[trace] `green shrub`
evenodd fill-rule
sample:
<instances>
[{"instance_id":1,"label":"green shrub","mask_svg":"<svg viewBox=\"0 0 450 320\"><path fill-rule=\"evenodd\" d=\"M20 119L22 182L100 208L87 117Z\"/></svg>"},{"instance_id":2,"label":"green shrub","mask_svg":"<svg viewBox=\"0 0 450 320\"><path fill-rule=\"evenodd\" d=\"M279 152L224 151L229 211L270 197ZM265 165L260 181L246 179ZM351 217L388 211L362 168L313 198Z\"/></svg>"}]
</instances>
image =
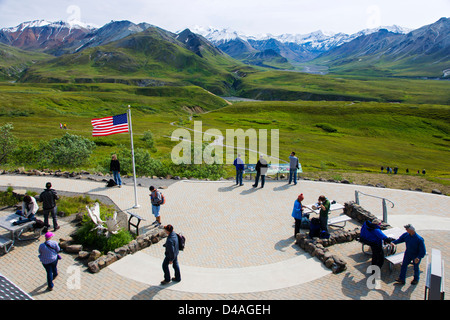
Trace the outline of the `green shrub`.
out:
<instances>
[{"instance_id":1,"label":"green shrub","mask_svg":"<svg viewBox=\"0 0 450 320\"><path fill-rule=\"evenodd\" d=\"M45 141L40 141L38 151L39 165L42 167L55 166L70 167L74 168L82 165L87 162L95 147L95 143L83 137L67 133L62 137L53 139L47 142Z\"/></svg>"},{"instance_id":2,"label":"green shrub","mask_svg":"<svg viewBox=\"0 0 450 320\"><path fill-rule=\"evenodd\" d=\"M315 126L322 129L323 130L330 133L337 132L338 130L330 125L331 124L325 123L318 123L320 124L316 124Z\"/></svg>"},{"instance_id":3,"label":"green shrub","mask_svg":"<svg viewBox=\"0 0 450 320\"><path fill-rule=\"evenodd\" d=\"M12 206L18 203L19 202L17 198L13 195L13 189L10 185L5 192L0 192L0 205L3 206Z\"/></svg>"},{"instance_id":4,"label":"green shrub","mask_svg":"<svg viewBox=\"0 0 450 320\"><path fill-rule=\"evenodd\" d=\"M7 123L0 127L0 163L5 163L8 161L8 157L12 154L15 149L17 144L17 140L11 132L14 128L13 124L9 123Z\"/></svg>"},{"instance_id":5,"label":"green shrub","mask_svg":"<svg viewBox=\"0 0 450 320\"><path fill-rule=\"evenodd\" d=\"M98 233L97 230L93 230L96 226L88 216L87 214L83 217L82 226L78 228L74 236L74 240L85 247L91 249L96 249L100 251L105 255L108 251L112 251L128 243L133 240L132 236L126 229L120 228L117 234L110 234L108 238L102 233ZM112 216L112 213L107 211L104 207L101 206L100 216L102 220L106 220L107 217Z\"/></svg>"}]
</instances>

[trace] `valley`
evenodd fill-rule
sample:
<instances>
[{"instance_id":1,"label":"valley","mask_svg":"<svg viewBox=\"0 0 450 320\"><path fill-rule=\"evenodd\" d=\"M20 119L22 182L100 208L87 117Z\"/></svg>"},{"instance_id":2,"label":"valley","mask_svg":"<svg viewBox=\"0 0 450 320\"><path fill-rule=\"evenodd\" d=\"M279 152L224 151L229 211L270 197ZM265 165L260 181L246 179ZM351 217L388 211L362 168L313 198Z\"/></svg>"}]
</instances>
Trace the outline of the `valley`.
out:
<instances>
[{"instance_id":1,"label":"valley","mask_svg":"<svg viewBox=\"0 0 450 320\"><path fill-rule=\"evenodd\" d=\"M158 170L173 175L177 168L171 164L170 153L176 142L168 140L174 128L171 124L192 128L194 121L202 121L203 129L279 129L279 157L286 158L293 149L298 153L306 177L340 177L358 182L368 175L371 184L383 166L399 167L399 174L385 184L403 188L407 186L390 181L402 177L405 182L414 180L414 188L439 188L448 195L450 176L450 83L445 76L449 66L448 36L427 37L429 30L448 30L448 18L442 18L433 26L398 34L384 29L360 35L300 62L291 50L275 48L277 41L245 38L239 45L247 51L240 51L226 42L219 45L188 29L175 34L149 24L136 25L125 21L112 22L100 28L68 33L63 24L34 23L0 34L0 94L0 126L11 123L21 151L35 150L45 142L68 133L89 139L96 144L95 151L80 168L55 168L107 172L105 164L111 153L128 150L130 146L129 135L123 134L93 139L90 119L124 113L129 104L132 108L135 145L142 155L161 165ZM16 154L1 168L36 167L39 163ZM50 42L32 41L40 33L53 34L46 28L57 28L66 39L53 38ZM233 176L234 166L226 165L213 173L219 176ZM421 37L430 43L427 50L414 50L413 45ZM206 165L202 172L189 169L187 174L203 179L209 170ZM149 130L153 135L154 148L150 148L143 137ZM67 123L68 131L59 129L59 123ZM18 36L19 31L28 35L26 41ZM426 176L415 173L426 168ZM391 43L389 51L381 43Z\"/></svg>"}]
</instances>

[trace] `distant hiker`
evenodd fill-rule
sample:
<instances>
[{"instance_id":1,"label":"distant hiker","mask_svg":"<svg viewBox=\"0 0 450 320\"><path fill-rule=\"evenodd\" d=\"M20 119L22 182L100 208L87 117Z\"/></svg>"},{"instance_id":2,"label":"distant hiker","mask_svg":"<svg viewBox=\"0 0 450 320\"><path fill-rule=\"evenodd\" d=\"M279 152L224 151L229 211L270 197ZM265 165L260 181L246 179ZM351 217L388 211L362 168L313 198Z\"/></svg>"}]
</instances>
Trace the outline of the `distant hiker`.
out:
<instances>
[{"instance_id":1,"label":"distant hiker","mask_svg":"<svg viewBox=\"0 0 450 320\"><path fill-rule=\"evenodd\" d=\"M318 208L320 209L319 214L319 218L321 226L321 230L324 231L328 232L328 217L330 209L331 204L329 200L323 195L320 195L318 199Z\"/></svg>"},{"instance_id":2,"label":"distant hiker","mask_svg":"<svg viewBox=\"0 0 450 320\"><path fill-rule=\"evenodd\" d=\"M45 269L47 274L47 290L52 291L54 286L53 281L58 275L57 267L58 261L61 258L58 254L60 248L57 242L50 239L55 235L51 232L47 232L45 235L45 242L40 245L38 250L39 252L39 258Z\"/></svg>"},{"instance_id":3,"label":"distant hiker","mask_svg":"<svg viewBox=\"0 0 450 320\"><path fill-rule=\"evenodd\" d=\"M57 222L57 209L56 202L59 198L55 190L51 188L52 184L48 181L46 184L46 189L41 193L39 198L43 203L44 224L46 228L50 227L49 222L49 215L51 214L53 222L54 231L58 230L60 227Z\"/></svg>"},{"instance_id":4,"label":"distant hiker","mask_svg":"<svg viewBox=\"0 0 450 320\"><path fill-rule=\"evenodd\" d=\"M112 154L112 159L110 163L110 170L113 174L114 180L117 186L118 184L119 188L122 186L122 181L120 175L120 163L118 159L116 154Z\"/></svg>"},{"instance_id":5,"label":"distant hiker","mask_svg":"<svg viewBox=\"0 0 450 320\"><path fill-rule=\"evenodd\" d=\"M303 207L301 202L304 200L303 192L302 194L300 194L296 200L295 199L293 210L291 215L294 219L295 221L294 234L294 239L296 235L298 233L299 233L301 225L301 221L303 216Z\"/></svg>"},{"instance_id":6,"label":"distant hiker","mask_svg":"<svg viewBox=\"0 0 450 320\"><path fill-rule=\"evenodd\" d=\"M398 167L394 167L394 174L397 174L398 170Z\"/></svg>"},{"instance_id":7,"label":"distant hiker","mask_svg":"<svg viewBox=\"0 0 450 320\"><path fill-rule=\"evenodd\" d=\"M161 224L160 213L160 207L163 201L161 193L154 186L150 186L149 190L151 191L150 196L152 207L152 213L155 217L156 221L152 224L156 224L158 228Z\"/></svg>"},{"instance_id":8,"label":"distant hiker","mask_svg":"<svg viewBox=\"0 0 450 320\"><path fill-rule=\"evenodd\" d=\"M261 176L261 188L263 188L265 183L265 176L267 172L268 168L268 164L266 160L264 158L262 154L256 165L256 175L255 182L252 186L256 188L258 185L259 179Z\"/></svg>"},{"instance_id":9,"label":"distant hiker","mask_svg":"<svg viewBox=\"0 0 450 320\"><path fill-rule=\"evenodd\" d=\"M293 180L295 186L297 183L297 171L299 168L299 161L297 157L295 156L295 152L291 152L290 156L289 157L290 163L289 176L289 180L288 184L291 184L292 180Z\"/></svg>"},{"instance_id":10,"label":"distant hiker","mask_svg":"<svg viewBox=\"0 0 450 320\"><path fill-rule=\"evenodd\" d=\"M63 125L64 130L65 129L67 129L67 126L65 122Z\"/></svg>"},{"instance_id":11,"label":"distant hiker","mask_svg":"<svg viewBox=\"0 0 450 320\"><path fill-rule=\"evenodd\" d=\"M409 169L407 167L406 169L406 173L408 174L409 173Z\"/></svg>"},{"instance_id":12,"label":"distant hiker","mask_svg":"<svg viewBox=\"0 0 450 320\"><path fill-rule=\"evenodd\" d=\"M412 261L414 268L414 277L411 283L413 285L417 284L420 278L420 273L419 266L421 259L426 255L426 249L424 239L416 233L415 228L410 224L408 224L403 227L407 230L405 233L401 235L399 239L392 241L392 245L394 245L405 242L406 246L406 250L403 259L399 277L395 281L400 284L405 284L407 267Z\"/></svg>"},{"instance_id":13,"label":"distant hiker","mask_svg":"<svg viewBox=\"0 0 450 320\"><path fill-rule=\"evenodd\" d=\"M423 169L422 172L423 175L427 174L426 173L425 169Z\"/></svg>"},{"instance_id":14,"label":"distant hiker","mask_svg":"<svg viewBox=\"0 0 450 320\"><path fill-rule=\"evenodd\" d=\"M240 158L241 156L239 153L237 157L234 161L234 163L233 163L236 169L236 185L244 186L243 185L243 180L244 164L243 160Z\"/></svg>"},{"instance_id":15,"label":"distant hiker","mask_svg":"<svg viewBox=\"0 0 450 320\"><path fill-rule=\"evenodd\" d=\"M173 230L173 226L169 224L163 227L168 236L165 245L164 243L165 251L165 257L163 262L162 267L164 274L164 280L160 282L163 285L168 284L172 280L177 282L181 282L181 275L178 260L179 249L179 245L178 238L176 234ZM169 265L171 264L175 272L175 276L171 279L170 274Z\"/></svg>"},{"instance_id":16,"label":"distant hiker","mask_svg":"<svg viewBox=\"0 0 450 320\"><path fill-rule=\"evenodd\" d=\"M381 166L381 172L383 173L384 168L385 167Z\"/></svg>"},{"instance_id":17,"label":"distant hiker","mask_svg":"<svg viewBox=\"0 0 450 320\"><path fill-rule=\"evenodd\" d=\"M58 124L60 125L60 129L63 129L63 127L62 123Z\"/></svg>"}]
</instances>

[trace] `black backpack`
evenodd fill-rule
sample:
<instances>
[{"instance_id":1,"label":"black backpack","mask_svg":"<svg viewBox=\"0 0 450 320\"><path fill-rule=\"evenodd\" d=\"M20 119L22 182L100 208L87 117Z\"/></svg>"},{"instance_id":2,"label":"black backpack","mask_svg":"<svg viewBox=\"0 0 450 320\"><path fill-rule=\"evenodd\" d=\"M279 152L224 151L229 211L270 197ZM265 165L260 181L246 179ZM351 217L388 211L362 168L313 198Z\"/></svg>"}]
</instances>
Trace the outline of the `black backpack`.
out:
<instances>
[{"instance_id":1,"label":"black backpack","mask_svg":"<svg viewBox=\"0 0 450 320\"><path fill-rule=\"evenodd\" d=\"M113 179L110 179L107 183L107 185L105 186L109 187L113 187L117 185Z\"/></svg>"},{"instance_id":2,"label":"black backpack","mask_svg":"<svg viewBox=\"0 0 450 320\"><path fill-rule=\"evenodd\" d=\"M178 239L179 249L181 251L183 251L185 247L185 243L186 239L184 235L181 233L176 233Z\"/></svg>"}]
</instances>

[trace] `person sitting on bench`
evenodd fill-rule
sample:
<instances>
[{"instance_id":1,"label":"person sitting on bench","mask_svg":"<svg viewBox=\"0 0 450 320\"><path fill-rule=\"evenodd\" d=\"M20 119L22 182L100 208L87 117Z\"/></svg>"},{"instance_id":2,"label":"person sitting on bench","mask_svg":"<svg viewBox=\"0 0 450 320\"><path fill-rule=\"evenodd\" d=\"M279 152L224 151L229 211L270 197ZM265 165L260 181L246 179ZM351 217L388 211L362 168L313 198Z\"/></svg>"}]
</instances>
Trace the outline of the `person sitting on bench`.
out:
<instances>
[{"instance_id":1,"label":"person sitting on bench","mask_svg":"<svg viewBox=\"0 0 450 320\"><path fill-rule=\"evenodd\" d=\"M22 210L18 210L17 209L16 214L20 215L20 219L12 224L17 225L32 221L36 221L35 215L39 208L35 198L25 194L22 205Z\"/></svg>"}]
</instances>

